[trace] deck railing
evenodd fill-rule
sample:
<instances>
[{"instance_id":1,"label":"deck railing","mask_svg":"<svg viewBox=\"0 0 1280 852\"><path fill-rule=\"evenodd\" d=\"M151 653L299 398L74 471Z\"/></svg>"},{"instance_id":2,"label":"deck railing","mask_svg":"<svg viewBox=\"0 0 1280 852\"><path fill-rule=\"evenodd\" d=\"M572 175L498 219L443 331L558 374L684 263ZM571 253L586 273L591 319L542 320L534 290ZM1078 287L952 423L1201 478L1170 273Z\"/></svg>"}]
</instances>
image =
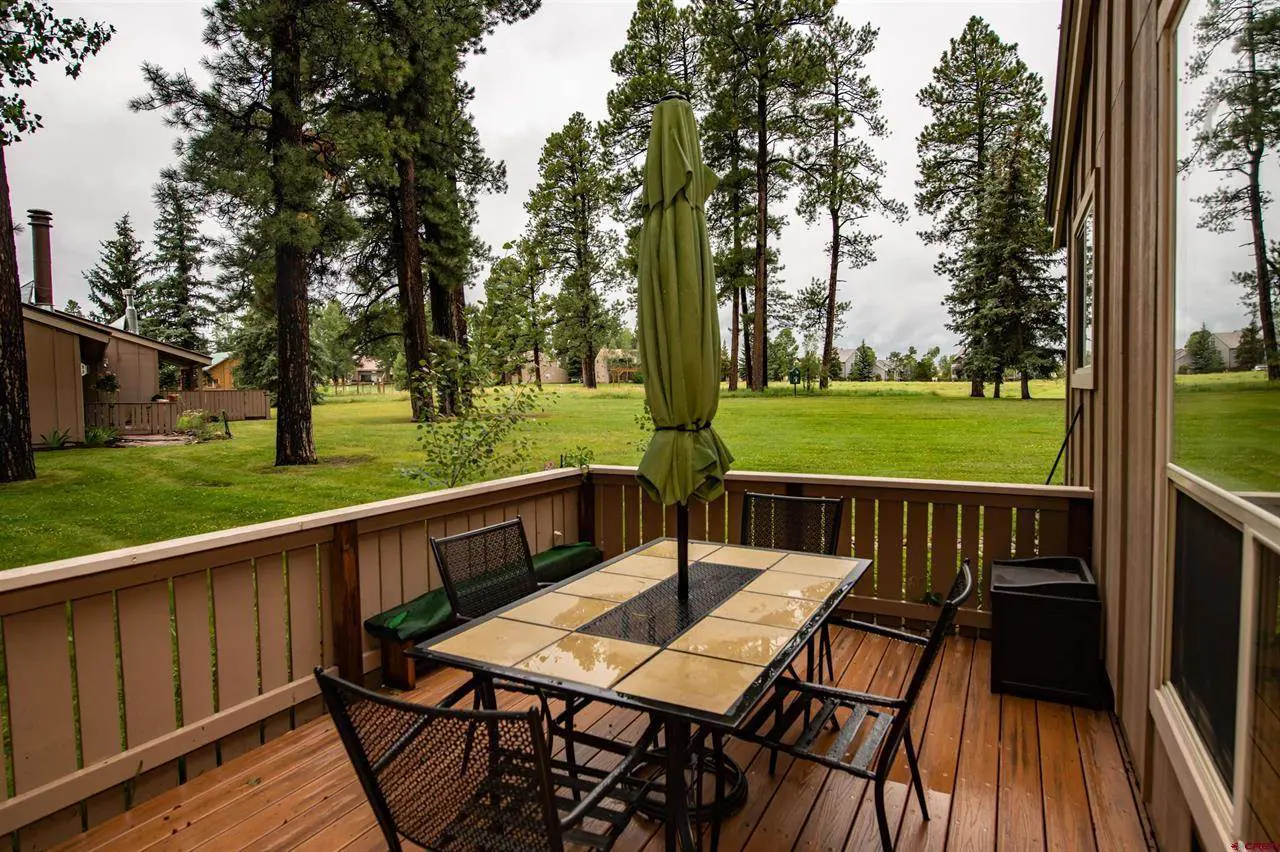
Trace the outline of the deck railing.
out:
<instances>
[{"instance_id":1,"label":"deck railing","mask_svg":"<svg viewBox=\"0 0 1280 852\"><path fill-rule=\"evenodd\" d=\"M0 572L0 712L5 776L0 788L0 835L17 831L20 848L40 848L65 839L313 718L322 711L310 671L319 664L350 678L369 677L381 663L378 651L361 626L365 618L440 585L428 539L522 516L533 553L557 544L592 537L609 555L674 530L674 515L640 495L632 468L596 466L586 475L576 468L548 471L62 561ZM713 540L738 541L742 494L750 490L833 496L847 500L840 551L876 558L876 567L849 602L857 610L894 618L932 618L925 594L945 588L958 558L972 556L983 572L995 556L1088 551L1092 497L1086 489L782 474L733 473L724 499L692 509L693 535ZM963 621L974 628L989 625L988 597L978 596Z\"/></svg>"},{"instance_id":2,"label":"deck railing","mask_svg":"<svg viewBox=\"0 0 1280 852\"><path fill-rule=\"evenodd\" d=\"M993 559L1047 554L1088 556L1092 535L1092 491L1074 487L778 473L731 472L726 479L726 496L710 504L693 503L690 512L691 536L717 541L739 542L743 494L747 491L838 498L845 504L838 539L838 553L874 559L874 567L855 589L845 607L863 614L905 619L932 620L936 612L931 603L947 593L960 560L969 558L977 573L978 589L958 618L961 625L981 629L990 627L990 565ZM634 468L593 466L591 483L596 539L608 557L656 536L675 534L675 512L650 500L637 485Z\"/></svg>"},{"instance_id":3,"label":"deck railing","mask_svg":"<svg viewBox=\"0 0 1280 852\"><path fill-rule=\"evenodd\" d=\"M125 434L169 434L176 431L178 419L184 409L180 405L169 402L99 402L85 401L85 418L87 426L109 426Z\"/></svg>"},{"instance_id":4,"label":"deck railing","mask_svg":"<svg viewBox=\"0 0 1280 852\"><path fill-rule=\"evenodd\" d=\"M267 419L270 415L269 393L265 390L239 389L203 389L195 391L183 391L176 394L178 398L176 404L181 410L200 409L219 417L225 410L228 420L235 421L253 419Z\"/></svg>"}]
</instances>

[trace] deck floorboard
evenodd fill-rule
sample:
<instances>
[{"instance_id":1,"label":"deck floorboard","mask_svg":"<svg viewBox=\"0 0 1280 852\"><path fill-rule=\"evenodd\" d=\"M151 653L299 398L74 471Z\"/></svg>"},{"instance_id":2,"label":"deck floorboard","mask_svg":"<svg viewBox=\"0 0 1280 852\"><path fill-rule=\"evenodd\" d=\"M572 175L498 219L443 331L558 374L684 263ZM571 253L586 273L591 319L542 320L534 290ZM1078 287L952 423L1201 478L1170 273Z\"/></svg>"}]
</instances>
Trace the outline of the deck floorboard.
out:
<instances>
[{"instance_id":1,"label":"deck floorboard","mask_svg":"<svg viewBox=\"0 0 1280 852\"><path fill-rule=\"evenodd\" d=\"M984 640L951 638L913 716L931 820L924 821L909 785L905 764L896 766L886 793L899 849L977 850L1105 848L1116 842L1126 848L1154 848L1134 797L1125 754L1111 714L992 695L987 686L990 647ZM132 849L377 850L386 846L328 719L323 717L107 821L63 845L61 850ZM751 793L744 808L725 823L721 838L721 852L768 850L855 850L879 848L869 785L848 775L782 756L771 774L767 750L729 740L728 751L748 772ZM832 636L837 681L844 687L894 693L904 688L914 663L913 648L839 629ZM643 731L645 718L632 711L593 705L579 714L577 729L626 742L634 741ZM664 841L659 823L637 818L614 847L625 852L660 852ZM463 679L458 672L440 669L423 676L408 700L436 702ZM577 760L607 768L617 757L578 745ZM504 707L525 707L532 698L504 693Z\"/></svg>"}]
</instances>

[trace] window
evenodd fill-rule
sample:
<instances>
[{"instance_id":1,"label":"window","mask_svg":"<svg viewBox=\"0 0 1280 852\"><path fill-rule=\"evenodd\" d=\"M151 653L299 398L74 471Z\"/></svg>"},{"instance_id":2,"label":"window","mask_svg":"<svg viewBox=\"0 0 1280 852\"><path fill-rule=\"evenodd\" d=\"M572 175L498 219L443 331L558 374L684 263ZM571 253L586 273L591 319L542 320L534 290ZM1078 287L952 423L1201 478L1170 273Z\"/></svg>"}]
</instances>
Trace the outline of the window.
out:
<instances>
[{"instance_id":1,"label":"window","mask_svg":"<svg viewBox=\"0 0 1280 852\"><path fill-rule=\"evenodd\" d=\"M1074 235L1073 248L1075 259L1073 266L1078 272L1077 285L1074 292L1074 314L1075 318L1073 344L1074 368L1078 370L1092 367L1094 340L1095 266L1095 218L1091 201Z\"/></svg>"},{"instance_id":2,"label":"window","mask_svg":"<svg viewBox=\"0 0 1280 852\"><path fill-rule=\"evenodd\" d=\"M1254 687L1250 694L1252 702L1248 762L1244 837L1250 841L1280 837L1280 740L1277 736L1280 732L1280 553L1260 544L1257 548L1257 564L1254 660Z\"/></svg>"},{"instance_id":3,"label":"window","mask_svg":"<svg viewBox=\"0 0 1280 852\"><path fill-rule=\"evenodd\" d=\"M1176 503L1176 528L1174 548L1171 679L1226 788L1231 789L1234 763L1243 536L1239 529L1179 490Z\"/></svg>"}]
</instances>

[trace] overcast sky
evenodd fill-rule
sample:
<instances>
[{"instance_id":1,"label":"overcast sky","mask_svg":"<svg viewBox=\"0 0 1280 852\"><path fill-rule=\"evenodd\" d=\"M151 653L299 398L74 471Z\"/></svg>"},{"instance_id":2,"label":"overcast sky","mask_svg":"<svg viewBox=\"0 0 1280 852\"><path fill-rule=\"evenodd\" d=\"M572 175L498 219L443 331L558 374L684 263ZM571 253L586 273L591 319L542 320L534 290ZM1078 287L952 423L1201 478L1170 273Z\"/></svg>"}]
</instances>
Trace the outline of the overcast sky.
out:
<instances>
[{"instance_id":1,"label":"overcast sky","mask_svg":"<svg viewBox=\"0 0 1280 852\"><path fill-rule=\"evenodd\" d=\"M27 101L45 120L46 128L11 148L7 155L15 219L25 221L27 207L45 207L54 213L53 252L55 299L60 306L72 297L84 304L87 288L81 273L95 262L99 241L110 236L113 221L129 211L143 240L151 236L151 188L160 170L173 161L173 134L156 114L131 114L126 102L144 91L139 68L143 60L196 73L203 49L201 0L52 0L58 13L95 18L115 25L118 33L99 56L89 61L80 79L72 82L47 69ZM467 75L476 88L475 120L489 155L507 162L509 189L504 196L483 198L479 210L479 235L496 248L519 234L524 225L524 202L536 179L536 163L543 140L578 109L594 120L605 117L605 95L615 83L608 59L623 43L634 3L623 0L546 0L530 20L502 29L488 41L488 53L472 60ZM868 21L881 29L879 44L869 62L869 73L882 91L891 136L879 145L888 165L887 190L910 204L916 172L915 138L929 116L916 102L916 92L928 81L932 67L971 14L984 16L1004 39L1018 43L1024 61L1044 77L1051 101L1060 6L1058 0L1020 0L1016 2L932 2L843 0L838 11L857 26ZM854 303L842 345L854 345L863 337L882 354L908 345L953 347L941 302L947 287L931 271L936 253L915 235L926 224L913 215L904 225L875 221L870 226L882 235L875 264L843 275L841 297ZM810 229L791 215L780 244L786 287L791 290L826 272L821 226ZM24 283L30 279L30 243L25 233L17 240Z\"/></svg>"}]
</instances>

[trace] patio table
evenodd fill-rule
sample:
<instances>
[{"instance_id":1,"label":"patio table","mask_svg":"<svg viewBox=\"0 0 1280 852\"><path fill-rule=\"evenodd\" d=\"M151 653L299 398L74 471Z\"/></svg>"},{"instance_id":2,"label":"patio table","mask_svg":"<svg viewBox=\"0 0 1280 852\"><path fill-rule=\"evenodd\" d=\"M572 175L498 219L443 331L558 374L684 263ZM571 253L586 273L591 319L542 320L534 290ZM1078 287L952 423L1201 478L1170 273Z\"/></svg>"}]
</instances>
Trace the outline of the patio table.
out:
<instances>
[{"instance_id":1,"label":"patio table","mask_svg":"<svg viewBox=\"0 0 1280 852\"><path fill-rule=\"evenodd\" d=\"M424 642L409 651L411 655L475 673L642 711L660 719L664 725L667 767L664 823L667 849L693 848L684 772L689 763L691 726L701 722L726 731L738 726L872 564L870 560L690 541L689 598L683 604L677 596L675 539L649 541L598 566Z\"/></svg>"}]
</instances>

